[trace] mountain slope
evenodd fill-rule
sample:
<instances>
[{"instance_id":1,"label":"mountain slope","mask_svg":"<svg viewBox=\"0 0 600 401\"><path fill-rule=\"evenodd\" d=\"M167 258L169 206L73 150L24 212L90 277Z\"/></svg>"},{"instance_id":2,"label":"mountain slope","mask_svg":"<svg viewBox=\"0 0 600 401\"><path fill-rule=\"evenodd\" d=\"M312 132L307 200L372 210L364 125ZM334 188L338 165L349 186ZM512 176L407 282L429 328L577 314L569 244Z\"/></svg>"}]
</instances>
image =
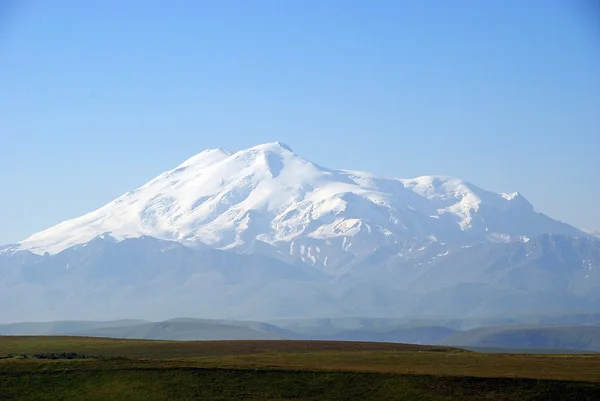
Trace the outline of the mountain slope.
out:
<instances>
[{"instance_id":1,"label":"mountain slope","mask_svg":"<svg viewBox=\"0 0 600 401\"><path fill-rule=\"evenodd\" d=\"M232 153L220 149L205 151L97 210L33 235L20 243L17 249L30 251L38 254L59 252L71 246L85 243L101 235L107 235L117 240L147 236L174 241L193 247L208 247L244 253L261 254L288 262L299 261L316 267L330 274L341 274L351 261L367 257L383 246L410 243L418 248L438 241L458 246L484 241L522 240L543 233L586 236L576 229L535 212L531 204L521 194L499 194L486 191L459 179L437 176L422 177L414 179L385 179L363 172L328 169L310 162L294 153L285 145L275 142Z\"/></svg>"},{"instance_id":2,"label":"mountain slope","mask_svg":"<svg viewBox=\"0 0 600 401\"><path fill-rule=\"evenodd\" d=\"M526 242L497 243L487 242L452 249L445 247L417 252L409 258L392 256L385 258L379 263L361 264L339 279L343 282L359 282L363 285L377 285L412 295L408 301L415 314L425 315L438 314L452 316L515 316L533 311L546 314L554 312L579 311L593 312L600 309L600 241L594 239L545 234L532 238Z\"/></svg>"},{"instance_id":3,"label":"mountain slope","mask_svg":"<svg viewBox=\"0 0 600 401\"><path fill-rule=\"evenodd\" d=\"M47 320L76 320L80 319L111 320L125 318L168 319L178 315L215 318L234 317L301 315L312 309L335 313L333 306L325 307L330 302L327 295L320 296L324 274L303 265L290 265L275 259L254 255L243 255L211 249L191 249L174 242L158 240L151 237L143 237L117 242L99 238L80 246L75 246L54 255L36 255L26 251L0 255L0 302L6 305L18 305L18 307L0 309L0 321ZM313 296L297 306L293 301L309 295Z\"/></svg>"},{"instance_id":4,"label":"mountain slope","mask_svg":"<svg viewBox=\"0 0 600 401\"><path fill-rule=\"evenodd\" d=\"M281 318L371 317L390 318L408 316L463 318L468 317L514 316L555 312L568 313L598 311L600 307L600 240L546 235L525 242L505 243L488 243L456 250L427 261L425 252L420 266L412 260L399 262L393 258L384 259L378 263L356 265L341 276L332 276L301 263L287 263L274 258L210 249L193 249L174 242L155 239L147 236L116 241L108 237L95 239L85 244L74 246L54 255L37 255L27 251L0 254L0 304L17 306L0 309L0 321L93 319L100 320L138 318L156 321L181 315L198 318L257 320ZM389 336L413 335L407 332L396 331Z\"/></svg>"}]
</instances>

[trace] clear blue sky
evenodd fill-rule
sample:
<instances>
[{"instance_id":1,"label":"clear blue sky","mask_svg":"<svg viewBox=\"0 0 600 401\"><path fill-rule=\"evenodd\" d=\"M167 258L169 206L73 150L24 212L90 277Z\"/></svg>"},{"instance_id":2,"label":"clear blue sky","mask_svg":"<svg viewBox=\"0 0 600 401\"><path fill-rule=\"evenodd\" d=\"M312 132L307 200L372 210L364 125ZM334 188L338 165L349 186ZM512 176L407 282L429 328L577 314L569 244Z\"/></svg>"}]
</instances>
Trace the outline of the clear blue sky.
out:
<instances>
[{"instance_id":1,"label":"clear blue sky","mask_svg":"<svg viewBox=\"0 0 600 401\"><path fill-rule=\"evenodd\" d=\"M388 0L158 1L146 0L50 1L0 0L0 244L19 241L32 233L94 209L207 148L239 149L278 139L303 156L328 167L367 170L386 176L407 177L431 174L458 176L493 191L521 191L538 210L577 226L600 229L600 11L592 2L559 0L454 1Z\"/></svg>"}]
</instances>

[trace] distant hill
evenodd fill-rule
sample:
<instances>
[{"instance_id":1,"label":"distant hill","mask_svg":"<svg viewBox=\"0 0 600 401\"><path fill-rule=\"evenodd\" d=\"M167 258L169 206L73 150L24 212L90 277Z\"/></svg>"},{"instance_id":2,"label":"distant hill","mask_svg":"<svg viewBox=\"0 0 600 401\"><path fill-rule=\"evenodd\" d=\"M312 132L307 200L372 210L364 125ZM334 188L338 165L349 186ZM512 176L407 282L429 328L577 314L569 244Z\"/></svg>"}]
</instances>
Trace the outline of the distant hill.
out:
<instances>
[{"instance_id":1,"label":"distant hill","mask_svg":"<svg viewBox=\"0 0 600 401\"><path fill-rule=\"evenodd\" d=\"M600 352L600 327L592 326L500 326L480 328L454 333L443 340L439 344L468 347L485 347L515 349L513 348L534 349L578 350Z\"/></svg>"},{"instance_id":2,"label":"distant hill","mask_svg":"<svg viewBox=\"0 0 600 401\"><path fill-rule=\"evenodd\" d=\"M74 321L31 323L20 323L0 325L0 335L63 335L139 339L176 340L261 340L289 339L365 341L423 344L437 343L455 331L437 326L413 326L401 323L393 319L320 319L301 322L297 325L290 323L292 327L279 326L272 324L250 321L217 320L180 318L157 322L130 320L104 322Z\"/></svg>"},{"instance_id":3,"label":"distant hill","mask_svg":"<svg viewBox=\"0 0 600 401\"><path fill-rule=\"evenodd\" d=\"M104 322L94 321L63 321L41 322L28 322L5 324L0 324L0 335L63 335L85 331L90 331L96 329L108 329L124 327L133 327L137 325L149 323L143 320L117 320Z\"/></svg>"},{"instance_id":4,"label":"distant hill","mask_svg":"<svg viewBox=\"0 0 600 401\"><path fill-rule=\"evenodd\" d=\"M279 320L268 323L245 321L181 318L157 322L138 320L124 320L103 322L83 321L32 322L0 325L0 335L60 335L136 339L173 340L275 340L283 339L354 341L441 345L462 347L483 352L521 352L534 350L545 353L577 351L600 352L600 326L573 324L505 324L458 331L456 327L473 323L448 320L413 320L357 318ZM593 315L585 318L592 321L597 316ZM583 315L570 320L581 320ZM569 320L566 316L557 320Z\"/></svg>"},{"instance_id":5,"label":"distant hill","mask_svg":"<svg viewBox=\"0 0 600 401\"><path fill-rule=\"evenodd\" d=\"M254 322L246 322L222 321L195 319L174 319L163 322L139 324L130 326L94 328L70 334L87 336L135 339L180 340L273 340L290 338L290 333L271 325Z\"/></svg>"},{"instance_id":6,"label":"distant hill","mask_svg":"<svg viewBox=\"0 0 600 401\"><path fill-rule=\"evenodd\" d=\"M105 322L76 322L20 323L0 325L0 335L65 335L99 337L137 339L184 340L270 340L291 338L291 333L272 325L258 322L244 322L197 319L174 319L161 322L152 322L129 320Z\"/></svg>"},{"instance_id":7,"label":"distant hill","mask_svg":"<svg viewBox=\"0 0 600 401\"><path fill-rule=\"evenodd\" d=\"M455 330L430 321L412 321L399 319L369 318L335 318L331 319L288 319L276 320L272 323L295 334L296 338L301 338L315 340L369 341L373 342L397 342L417 344L434 344L444 339L456 331Z\"/></svg>"}]
</instances>

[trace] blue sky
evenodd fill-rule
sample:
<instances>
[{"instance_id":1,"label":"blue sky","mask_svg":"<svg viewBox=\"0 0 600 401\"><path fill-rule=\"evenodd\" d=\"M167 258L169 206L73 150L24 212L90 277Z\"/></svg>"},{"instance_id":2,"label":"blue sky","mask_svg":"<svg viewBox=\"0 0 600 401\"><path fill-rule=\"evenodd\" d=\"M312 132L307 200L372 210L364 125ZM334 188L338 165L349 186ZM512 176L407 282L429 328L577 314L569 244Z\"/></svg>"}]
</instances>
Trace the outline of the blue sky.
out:
<instances>
[{"instance_id":1,"label":"blue sky","mask_svg":"<svg viewBox=\"0 0 600 401\"><path fill-rule=\"evenodd\" d=\"M101 206L206 148L240 149L275 140L283 141L304 157L328 167L367 170L386 176L405 177L433 174L457 176L496 192L521 191L539 211L580 227L600 228L600 14L585 1L548 0L464 1L377 0L199 1L13 1L0 2L0 233L0 244L19 241L28 235Z\"/></svg>"}]
</instances>

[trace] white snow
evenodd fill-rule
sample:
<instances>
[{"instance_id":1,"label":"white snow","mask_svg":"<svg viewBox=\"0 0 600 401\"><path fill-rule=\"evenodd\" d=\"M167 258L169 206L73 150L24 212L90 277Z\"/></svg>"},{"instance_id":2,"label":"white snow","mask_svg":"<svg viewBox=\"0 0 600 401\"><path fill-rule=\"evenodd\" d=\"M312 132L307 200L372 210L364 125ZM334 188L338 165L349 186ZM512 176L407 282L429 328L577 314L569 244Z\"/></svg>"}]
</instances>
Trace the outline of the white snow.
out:
<instances>
[{"instance_id":1,"label":"white snow","mask_svg":"<svg viewBox=\"0 0 600 401\"><path fill-rule=\"evenodd\" d=\"M233 153L219 149L203 151L138 188L125 194L97 210L35 234L20 243L20 249L28 249L35 253L56 253L71 246L86 243L103 233L119 240L145 235L176 241L189 245L204 244L221 249L231 249L256 239L271 244L289 244L289 253L293 254L292 240L303 238L319 240L323 248L329 245L324 241L342 237L341 247L345 250L358 243L347 239L353 237L372 237L374 242L387 238L392 241L406 236L410 228L440 238L450 238L470 229L478 218L477 212L482 204L500 212L513 208L516 201L528 204L518 193L508 195L489 192L456 178L437 176L427 176L410 179L386 179L364 172L345 170L331 170L317 165L296 154L286 145L276 141ZM506 240L510 236L490 229L490 236L496 240ZM305 253L303 245L300 253L315 262L317 254ZM324 263L332 263L331 256Z\"/></svg>"}]
</instances>

